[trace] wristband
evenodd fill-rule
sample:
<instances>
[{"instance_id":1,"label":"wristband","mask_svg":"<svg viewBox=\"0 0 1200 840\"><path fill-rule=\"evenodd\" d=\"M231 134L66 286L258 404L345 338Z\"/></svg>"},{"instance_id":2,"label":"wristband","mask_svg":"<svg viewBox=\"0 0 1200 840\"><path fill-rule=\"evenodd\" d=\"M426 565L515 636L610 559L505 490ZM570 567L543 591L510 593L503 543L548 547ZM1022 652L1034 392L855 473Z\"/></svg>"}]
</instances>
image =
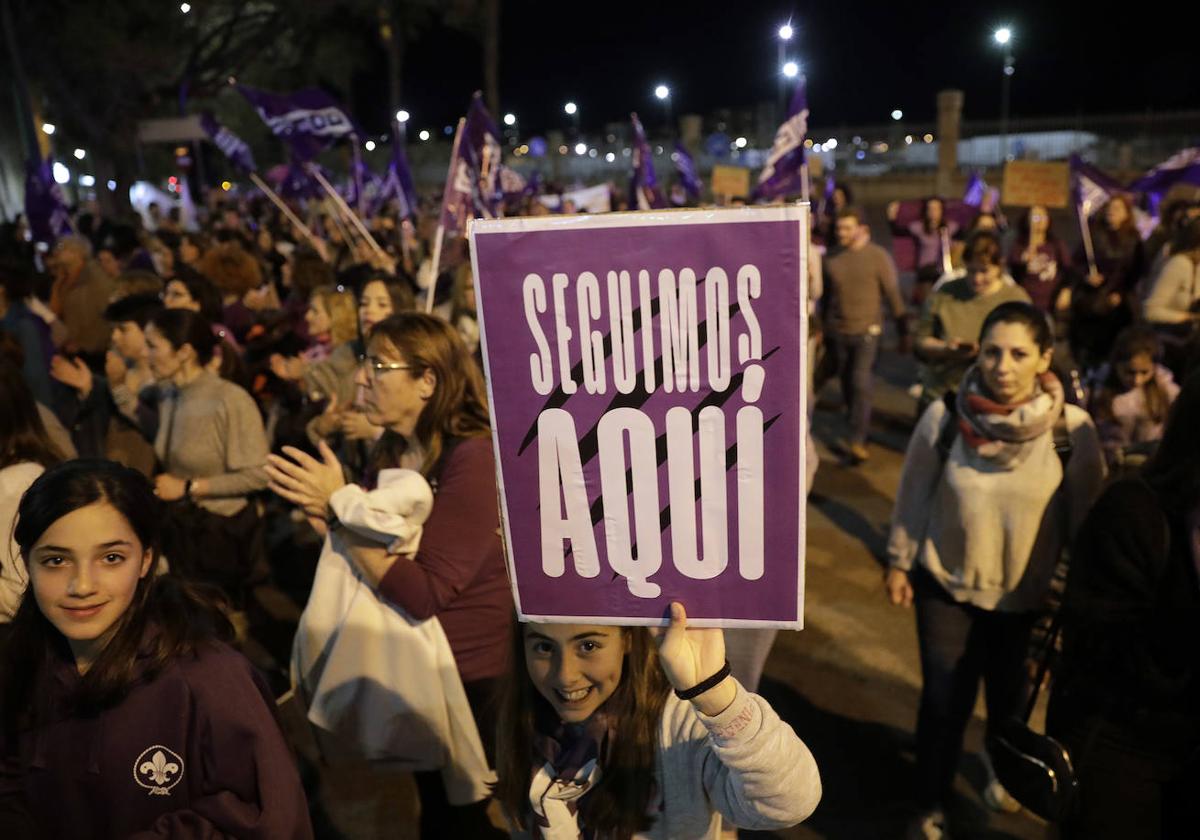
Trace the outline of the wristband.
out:
<instances>
[{"instance_id":1,"label":"wristband","mask_svg":"<svg viewBox=\"0 0 1200 840\"><path fill-rule=\"evenodd\" d=\"M727 659L722 668L716 673L701 682L690 688L683 690L676 688L674 691L677 697L683 700L690 700L697 697L716 686L731 674L731 667Z\"/></svg>"}]
</instances>

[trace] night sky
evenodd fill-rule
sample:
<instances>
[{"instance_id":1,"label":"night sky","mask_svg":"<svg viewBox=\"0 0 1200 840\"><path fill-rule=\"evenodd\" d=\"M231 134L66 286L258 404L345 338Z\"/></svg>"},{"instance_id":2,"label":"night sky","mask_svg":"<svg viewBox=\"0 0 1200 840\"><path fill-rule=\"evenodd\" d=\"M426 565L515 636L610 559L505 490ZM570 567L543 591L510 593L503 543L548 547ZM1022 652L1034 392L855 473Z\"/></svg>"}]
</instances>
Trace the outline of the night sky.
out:
<instances>
[{"instance_id":1,"label":"night sky","mask_svg":"<svg viewBox=\"0 0 1200 840\"><path fill-rule=\"evenodd\" d=\"M844 0L799 3L625 0L591 3L502 0L501 108L518 114L522 135L569 125L561 105L570 98L578 103L584 131L599 131L606 122L625 120L630 110L662 114L651 90L660 81L671 86L674 114L750 107L777 95L777 27L790 17L797 31L789 51L807 73L813 127L885 123L893 107L915 120L933 120L936 91L951 86L965 90L965 119L996 119L1000 109L1001 48L991 42L991 31L1005 23L1015 31L1016 72L1012 91L1013 117L1119 113L1200 108L1200 78L1195 21L1183 4L1128 2L1112 14L1113 3L1010 2L1001 4L917 0L855 3ZM472 91L482 86L481 49L469 36L435 26L410 45L405 64L404 105L413 115L413 130L441 128L463 112ZM386 130L385 63L381 52L356 79L352 105L370 130Z\"/></svg>"}]
</instances>

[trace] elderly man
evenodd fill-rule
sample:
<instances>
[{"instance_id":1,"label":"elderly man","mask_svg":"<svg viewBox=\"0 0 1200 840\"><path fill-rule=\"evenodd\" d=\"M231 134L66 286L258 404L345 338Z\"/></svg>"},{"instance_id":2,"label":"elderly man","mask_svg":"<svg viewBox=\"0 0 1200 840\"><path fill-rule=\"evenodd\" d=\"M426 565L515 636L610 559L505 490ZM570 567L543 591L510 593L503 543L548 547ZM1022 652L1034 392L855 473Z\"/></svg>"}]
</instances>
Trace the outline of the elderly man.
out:
<instances>
[{"instance_id":1,"label":"elderly man","mask_svg":"<svg viewBox=\"0 0 1200 840\"><path fill-rule=\"evenodd\" d=\"M82 236L70 236L59 239L47 263L54 281L51 293L51 307L62 320L67 330L67 350L78 352L93 370L102 370L111 327L104 319L103 313L115 289L115 280L93 259L90 243Z\"/></svg>"}]
</instances>

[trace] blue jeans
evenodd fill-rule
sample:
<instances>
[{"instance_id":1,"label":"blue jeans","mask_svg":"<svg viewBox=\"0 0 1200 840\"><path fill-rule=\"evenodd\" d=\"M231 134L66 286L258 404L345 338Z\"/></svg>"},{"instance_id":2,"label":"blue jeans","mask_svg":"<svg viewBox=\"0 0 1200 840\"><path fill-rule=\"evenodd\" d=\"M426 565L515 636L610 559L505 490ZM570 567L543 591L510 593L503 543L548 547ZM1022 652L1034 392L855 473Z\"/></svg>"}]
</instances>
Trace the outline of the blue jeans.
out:
<instances>
[{"instance_id":1,"label":"blue jeans","mask_svg":"<svg viewBox=\"0 0 1200 840\"><path fill-rule=\"evenodd\" d=\"M922 685L916 733L917 799L922 811L943 805L949 797L961 753L964 734L973 709L981 677L984 682L988 725L1020 712L1028 697L1029 684L1024 665L1035 614L992 611L957 602L926 572L918 567L911 572L922 670Z\"/></svg>"},{"instance_id":2,"label":"blue jeans","mask_svg":"<svg viewBox=\"0 0 1200 840\"><path fill-rule=\"evenodd\" d=\"M874 381L873 370L878 352L879 336L870 334L852 335L835 333L831 336L836 348L838 373L843 399L848 411L851 429L850 442L854 444L863 444L867 441L872 405L872 393Z\"/></svg>"}]
</instances>

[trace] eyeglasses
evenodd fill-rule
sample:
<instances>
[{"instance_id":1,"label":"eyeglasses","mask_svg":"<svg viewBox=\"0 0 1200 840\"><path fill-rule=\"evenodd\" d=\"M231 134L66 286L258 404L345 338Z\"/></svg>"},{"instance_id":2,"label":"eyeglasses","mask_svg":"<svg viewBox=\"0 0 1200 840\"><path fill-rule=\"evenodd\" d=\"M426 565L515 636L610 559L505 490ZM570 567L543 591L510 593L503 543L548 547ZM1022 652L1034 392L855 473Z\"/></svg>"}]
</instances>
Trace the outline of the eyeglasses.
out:
<instances>
[{"instance_id":1,"label":"eyeglasses","mask_svg":"<svg viewBox=\"0 0 1200 840\"><path fill-rule=\"evenodd\" d=\"M412 370L412 366L402 363L384 362L373 356L359 356L359 366L365 368L369 376L374 378L386 372L402 370Z\"/></svg>"}]
</instances>

